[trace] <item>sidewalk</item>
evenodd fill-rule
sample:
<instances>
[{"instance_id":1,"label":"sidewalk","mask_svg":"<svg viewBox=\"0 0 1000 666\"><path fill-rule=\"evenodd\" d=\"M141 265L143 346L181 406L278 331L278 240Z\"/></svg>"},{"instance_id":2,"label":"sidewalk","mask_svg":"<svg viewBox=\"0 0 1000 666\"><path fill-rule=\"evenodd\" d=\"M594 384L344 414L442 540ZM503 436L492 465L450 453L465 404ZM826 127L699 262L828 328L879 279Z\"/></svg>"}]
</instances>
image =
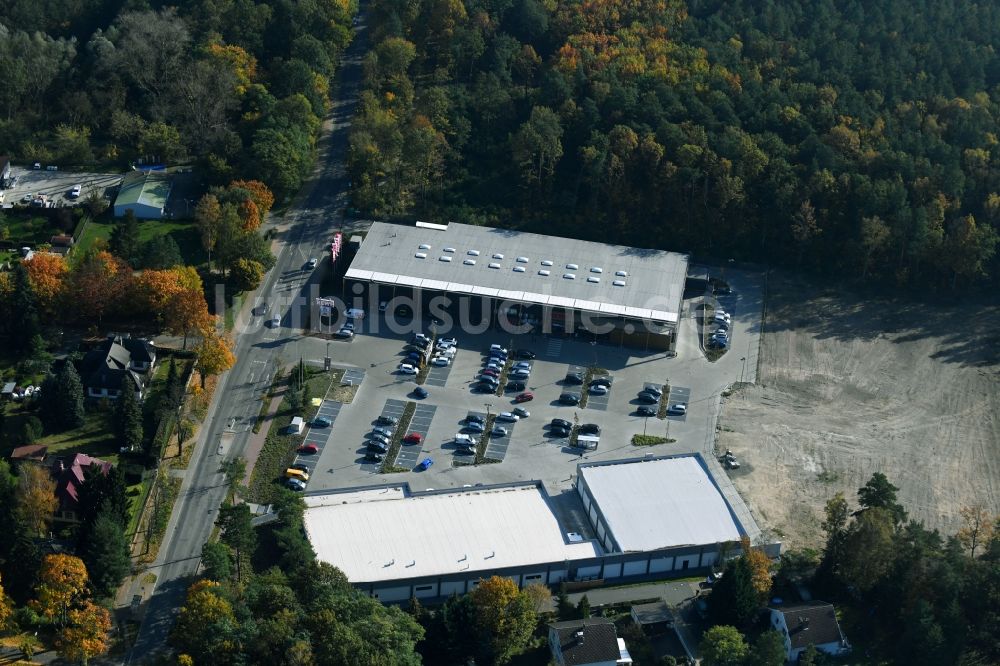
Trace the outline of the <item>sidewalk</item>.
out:
<instances>
[{"instance_id":1,"label":"sidewalk","mask_svg":"<svg viewBox=\"0 0 1000 666\"><path fill-rule=\"evenodd\" d=\"M244 453L244 457L246 461L246 472L243 484L248 486L258 457L264 445L272 423L277 414L284 396L284 390L277 395L272 397L259 431L251 436L248 442Z\"/></svg>"}]
</instances>

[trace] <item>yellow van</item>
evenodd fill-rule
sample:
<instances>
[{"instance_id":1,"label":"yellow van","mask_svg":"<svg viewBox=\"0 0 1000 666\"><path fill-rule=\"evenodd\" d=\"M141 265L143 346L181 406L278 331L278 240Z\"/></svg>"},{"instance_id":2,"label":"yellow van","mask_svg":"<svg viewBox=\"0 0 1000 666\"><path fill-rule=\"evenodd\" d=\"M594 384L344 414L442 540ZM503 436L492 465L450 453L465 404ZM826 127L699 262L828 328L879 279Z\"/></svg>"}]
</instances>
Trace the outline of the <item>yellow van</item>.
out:
<instances>
[{"instance_id":1,"label":"yellow van","mask_svg":"<svg viewBox=\"0 0 1000 666\"><path fill-rule=\"evenodd\" d=\"M298 469L292 468L287 468L285 474L285 478L294 478L299 479L303 481L308 481L309 477L308 473Z\"/></svg>"}]
</instances>

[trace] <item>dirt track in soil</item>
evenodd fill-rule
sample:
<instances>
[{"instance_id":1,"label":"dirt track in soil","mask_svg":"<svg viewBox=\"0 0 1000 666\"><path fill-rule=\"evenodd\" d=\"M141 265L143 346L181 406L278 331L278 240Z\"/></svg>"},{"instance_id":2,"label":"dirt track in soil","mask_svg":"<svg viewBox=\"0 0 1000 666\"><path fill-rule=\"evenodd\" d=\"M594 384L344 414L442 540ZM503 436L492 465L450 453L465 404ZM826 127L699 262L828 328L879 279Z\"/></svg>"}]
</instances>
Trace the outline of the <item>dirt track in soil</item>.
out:
<instances>
[{"instance_id":1,"label":"dirt track in soil","mask_svg":"<svg viewBox=\"0 0 1000 666\"><path fill-rule=\"evenodd\" d=\"M732 449L743 465L732 477L763 525L789 547L818 546L822 541L823 504L839 490L854 502L857 489L876 471L884 472L899 489L899 497L912 518L951 534L959 527L959 508L977 503L1000 514L1000 307L977 308L866 301L853 295L815 289L789 277L772 278L766 325L761 351L760 384L727 398L720 422L719 450Z\"/></svg>"}]
</instances>

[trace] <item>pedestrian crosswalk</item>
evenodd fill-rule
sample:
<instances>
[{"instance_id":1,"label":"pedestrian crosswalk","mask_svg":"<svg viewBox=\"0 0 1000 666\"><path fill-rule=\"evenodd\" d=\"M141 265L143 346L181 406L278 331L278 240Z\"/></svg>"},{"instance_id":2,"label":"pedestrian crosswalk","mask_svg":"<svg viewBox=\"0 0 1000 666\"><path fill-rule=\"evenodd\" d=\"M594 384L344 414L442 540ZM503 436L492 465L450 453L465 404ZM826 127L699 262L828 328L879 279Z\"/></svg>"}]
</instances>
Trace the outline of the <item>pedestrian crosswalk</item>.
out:
<instances>
[{"instance_id":1,"label":"pedestrian crosswalk","mask_svg":"<svg viewBox=\"0 0 1000 666\"><path fill-rule=\"evenodd\" d=\"M561 338L549 338L546 350L546 356L554 357L558 357L561 352L563 341Z\"/></svg>"}]
</instances>

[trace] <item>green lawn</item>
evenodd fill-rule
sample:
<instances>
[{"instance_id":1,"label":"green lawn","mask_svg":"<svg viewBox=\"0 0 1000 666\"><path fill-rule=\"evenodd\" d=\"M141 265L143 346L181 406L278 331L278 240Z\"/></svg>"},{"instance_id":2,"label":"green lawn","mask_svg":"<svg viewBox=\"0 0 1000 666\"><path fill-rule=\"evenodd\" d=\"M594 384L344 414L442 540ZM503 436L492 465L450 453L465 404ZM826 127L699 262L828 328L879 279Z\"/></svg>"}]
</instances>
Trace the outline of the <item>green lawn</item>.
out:
<instances>
[{"instance_id":1,"label":"green lawn","mask_svg":"<svg viewBox=\"0 0 1000 666\"><path fill-rule=\"evenodd\" d=\"M47 433L33 443L48 446L48 456L65 455L80 452L103 459L115 465L118 465L118 448L109 423L109 414L92 408L87 411L84 424L79 428L56 433ZM27 417L29 413L18 411L8 413L5 428L12 429L17 427L22 419Z\"/></svg>"},{"instance_id":2,"label":"green lawn","mask_svg":"<svg viewBox=\"0 0 1000 666\"><path fill-rule=\"evenodd\" d=\"M170 221L162 220L139 220L139 239L144 242L160 236L170 235L179 247L186 264L197 266L207 261L207 256L201 244L198 231L193 222ZM100 239L107 241L110 237L114 225L113 221L103 220L99 221L93 220L87 224L76 244L76 252L84 252Z\"/></svg>"},{"instance_id":3,"label":"green lawn","mask_svg":"<svg viewBox=\"0 0 1000 666\"><path fill-rule=\"evenodd\" d=\"M5 216L5 224L9 231L10 241L26 243L48 243L52 236L63 232L55 226L55 220L44 217L16 212L10 212Z\"/></svg>"}]
</instances>

